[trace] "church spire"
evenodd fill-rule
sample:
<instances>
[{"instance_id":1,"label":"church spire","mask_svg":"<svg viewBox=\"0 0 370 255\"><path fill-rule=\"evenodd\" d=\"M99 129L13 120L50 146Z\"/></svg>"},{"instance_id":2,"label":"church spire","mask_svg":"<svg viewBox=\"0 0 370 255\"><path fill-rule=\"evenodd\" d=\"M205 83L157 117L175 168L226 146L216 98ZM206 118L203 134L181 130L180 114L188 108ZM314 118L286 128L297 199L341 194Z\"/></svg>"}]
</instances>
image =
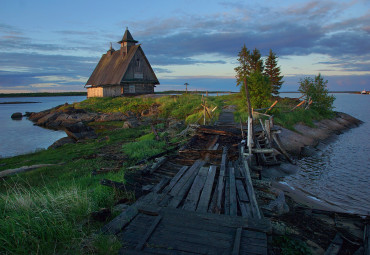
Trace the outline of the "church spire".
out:
<instances>
[{"instance_id":1,"label":"church spire","mask_svg":"<svg viewBox=\"0 0 370 255\"><path fill-rule=\"evenodd\" d=\"M123 37L121 41L117 42L121 44L121 48L120 51L122 55L123 56L127 55L132 45L133 46L139 41L134 40L131 34L128 29L128 27L127 26Z\"/></svg>"}]
</instances>

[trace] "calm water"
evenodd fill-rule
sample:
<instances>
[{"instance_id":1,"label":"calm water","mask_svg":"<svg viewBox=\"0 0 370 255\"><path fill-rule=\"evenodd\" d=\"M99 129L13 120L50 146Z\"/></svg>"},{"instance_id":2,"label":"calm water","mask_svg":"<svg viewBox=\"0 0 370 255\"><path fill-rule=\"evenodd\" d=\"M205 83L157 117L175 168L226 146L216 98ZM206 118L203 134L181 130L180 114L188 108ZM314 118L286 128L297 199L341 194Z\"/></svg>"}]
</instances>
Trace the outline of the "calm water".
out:
<instances>
[{"instance_id":1,"label":"calm water","mask_svg":"<svg viewBox=\"0 0 370 255\"><path fill-rule=\"evenodd\" d=\"M32 152L38 149L42 149L46 148L59 139L66 136L65 131L54 131L34 126L32 122L25 117L21 120L12 120L10 116L15 112L21 112L24 114L26 111L31 112L36 112L48 109L67 102L69 103L78 102L83 100L87 97L81 96L72 96L68 97L32 97L10 98L0 98L0 102L12 102L16 101L29 102L39 102L41 103L25 104L0 104L0 157L8 157Z\"/></svg>"},{"instance_id":2,"label":"calm water","mask_svg":"<svg viewBox=\"0 0 370 255\"><path fill-rule=\"evenodd\" d=\"M298 161L298 165L303 169L296 174L284 178L284 181L295 188L299 189L321 200L338 206L350 212L365 214L370 214L370 95L342 94L334 94L336 97L335 104L335 110L347 113L365 122L359 127L351 129L340 135L333 141L320 147L322 152L313 157L308 157ZM292 94L286 94L282 93L282 96L295 96Z\"/></svg>"}]
</instances>

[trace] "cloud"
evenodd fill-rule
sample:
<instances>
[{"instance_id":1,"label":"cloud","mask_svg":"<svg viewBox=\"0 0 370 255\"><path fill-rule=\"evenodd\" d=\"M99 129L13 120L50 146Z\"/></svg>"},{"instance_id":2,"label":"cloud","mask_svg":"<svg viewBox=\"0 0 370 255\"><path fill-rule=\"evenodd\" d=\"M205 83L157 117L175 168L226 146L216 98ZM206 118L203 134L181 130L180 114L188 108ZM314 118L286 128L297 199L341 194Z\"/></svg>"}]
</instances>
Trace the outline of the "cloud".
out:
<instances>
[{"instance_id":1,"label":"cloud","mask_svg":"<svg viewBox=\"0 0 370 255\"><path fill-rule=\"evenodd\" d=\"M35 88L46 88L59 87L62 85L55 83L38 83L34 84L30 84L29 86Z\"/></svg>"}]
</instances>

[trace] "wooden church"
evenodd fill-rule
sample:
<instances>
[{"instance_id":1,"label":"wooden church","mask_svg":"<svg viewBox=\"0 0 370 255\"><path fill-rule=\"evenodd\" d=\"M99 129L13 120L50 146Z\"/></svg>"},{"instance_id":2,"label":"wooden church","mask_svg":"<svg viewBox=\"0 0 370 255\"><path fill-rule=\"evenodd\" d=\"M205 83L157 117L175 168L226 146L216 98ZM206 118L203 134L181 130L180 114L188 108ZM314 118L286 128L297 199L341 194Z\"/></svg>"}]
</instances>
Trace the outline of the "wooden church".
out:
<instances>
[{"instance_id":1,"label":"wooden church","mask_svg":"<svg viewBox=\"0 0 370 255\"><path fill-rule=\"evenodd\" d=\"M87 97L115 97L124 95L130 95L149 94L154 93L154 87L159 84L159 82L153 70L140 45L141 44L135 45L139 42L134 39L127 28L121 41L118 42L121 46L120 50L114 50L111 45L110 49L101 58L95 69L85 85L87 89Z\"/></svg>"}]
</instances>

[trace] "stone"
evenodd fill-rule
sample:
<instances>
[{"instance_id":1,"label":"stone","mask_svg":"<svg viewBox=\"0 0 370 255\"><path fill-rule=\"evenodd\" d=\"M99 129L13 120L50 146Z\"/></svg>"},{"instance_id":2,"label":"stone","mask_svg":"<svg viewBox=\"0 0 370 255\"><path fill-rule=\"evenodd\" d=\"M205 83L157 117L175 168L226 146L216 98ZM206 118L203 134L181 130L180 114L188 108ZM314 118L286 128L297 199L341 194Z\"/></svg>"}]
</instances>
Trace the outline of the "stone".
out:
<instances>
[{"instance_id":1,"label":"stone","mask_svg":"<svg viewBox=\"0 0 370 255\"><path fill-rule=\"evenodd\" d=\"M133 118L130 119L125 121L123 124L122 128L126 129L131 128L135 128L139 126L139 121L137 119Z\"/></svg>"},{"instance_id":2,"label":"stone","mask_svg":"<svg viewBox=\"0 0 370 255\"><path fill-rule=\"evenodd\" d=\"M65 131L67 135L77 141L83 139L95 139L98 137L94 130L90 127L81 122L79 122L77 123L72 125L65 128Z\"/></svg>"},{"instance_id":3,"label":"stone","mask_svg":"<svg viewBox=\"0 0 370 255\"><path fill-rule=\"evenodd\" d=\"M21 112L15 112L17 113L13 113L11 116L12 119L22 119L23 116Z\"/></svg>"},{"instance_id":4,"label":"stone","mask_svg":"<svg viewBox=\"0 0 370 255\"><path fill-rule=\"evenodd\" d=\"M52 149L52 148L54 149L62 146L66 144L75 143L75 140L69 137L64 137L60 139L55 142L50 146L49 145L48 149Z\"/></svg>"},{"instance_id":5,"label":"stone","mask_svg":"<svg viewBox=\"0 0 370 255\"><path fill-rule=\"evenodd\" d=\"M116 112L116 113L109 114L103 113L105 114L100 114L100 115L96 117L95 121L98 122L116 121L123 121L127 120L127 116L120 112Z\"/></svg>"}]
</instances>

